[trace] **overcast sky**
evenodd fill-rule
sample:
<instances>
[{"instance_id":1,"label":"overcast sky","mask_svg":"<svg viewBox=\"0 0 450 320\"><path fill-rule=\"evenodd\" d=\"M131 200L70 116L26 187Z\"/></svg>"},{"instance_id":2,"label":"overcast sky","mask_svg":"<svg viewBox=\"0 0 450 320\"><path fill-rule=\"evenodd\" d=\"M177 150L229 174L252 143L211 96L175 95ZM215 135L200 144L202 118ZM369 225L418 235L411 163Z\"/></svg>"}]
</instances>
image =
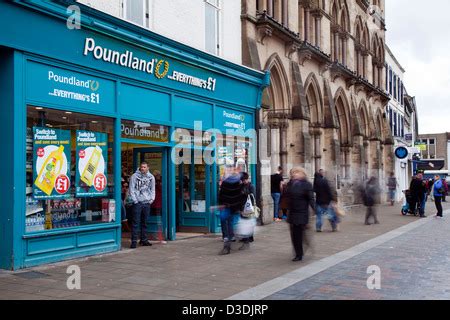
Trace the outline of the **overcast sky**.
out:
<instances>
[{"instance_id":1,"label":"overcast sky","mask_svg":"<svg viewBox=\"0 0 450 320\"><path fill-rule=\"evenodd\" d=\"M419 129L419 134L450 132L450 0L429 0L429 6L418 0L386 0L386 42L400 63L406 71L404 82L409 95L415 96L418 109Z\"/></svg>"}]
</instances>

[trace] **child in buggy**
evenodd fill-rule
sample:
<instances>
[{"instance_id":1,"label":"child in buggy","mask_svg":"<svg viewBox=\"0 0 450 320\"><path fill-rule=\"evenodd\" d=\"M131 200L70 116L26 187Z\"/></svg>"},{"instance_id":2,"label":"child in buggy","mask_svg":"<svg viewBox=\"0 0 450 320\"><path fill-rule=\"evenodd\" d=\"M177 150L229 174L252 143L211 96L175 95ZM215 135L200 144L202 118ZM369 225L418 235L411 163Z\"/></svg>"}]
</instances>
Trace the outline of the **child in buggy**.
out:
<instances>
[{"instance_id":1,"label":"child in buggy","mask_svg":"<svg viewBox=\"0 0 450 320\"><path fill-rule=\"evenodd\" d=\"M419 201L412 201L414 200L412 195L411 194L410 190L404 190L403 192L405 195L405 203L402 207L401 211L402 215L406 216L406 215L410 214L416 216L419 214L419 209L417 206L417 204L421 205L417 202ZM412 206L415 206L415 208L412 208Z\"/></svg>"}]
</instances>

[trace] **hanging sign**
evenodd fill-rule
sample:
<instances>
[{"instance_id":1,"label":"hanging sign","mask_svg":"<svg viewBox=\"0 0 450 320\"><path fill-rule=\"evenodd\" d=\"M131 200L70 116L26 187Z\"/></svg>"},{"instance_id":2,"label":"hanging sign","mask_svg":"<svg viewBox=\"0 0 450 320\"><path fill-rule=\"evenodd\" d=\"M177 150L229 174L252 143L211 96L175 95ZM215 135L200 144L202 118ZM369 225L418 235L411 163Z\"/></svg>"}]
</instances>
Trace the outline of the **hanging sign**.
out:
<instances>
[{"instance_id":1,"label":"hanging sign","mask_svg":"<svg viewBox=\"0 0 450 320\"><path fill-rule=\"evenodd\" d=\"M77 165L76 174L76 197L99 197L108 195L107 184L107 169L108 141L107 134L103 133L78 130L76 132L76 161Z\"/></svg>"},{"instance_id":2,"label":"hanging sign","mask_svg":"<svg viewBox=\"0 0 450 320\"><path fill-rule=\"evenodd\" d=\"M70 197L69 189L71 184L70 177L70 172L71 132L67 130L63 130L46 127L33 127L33 184L33 197L40 200L55 199L61 199Z\"/></svg>"}]
</instances>

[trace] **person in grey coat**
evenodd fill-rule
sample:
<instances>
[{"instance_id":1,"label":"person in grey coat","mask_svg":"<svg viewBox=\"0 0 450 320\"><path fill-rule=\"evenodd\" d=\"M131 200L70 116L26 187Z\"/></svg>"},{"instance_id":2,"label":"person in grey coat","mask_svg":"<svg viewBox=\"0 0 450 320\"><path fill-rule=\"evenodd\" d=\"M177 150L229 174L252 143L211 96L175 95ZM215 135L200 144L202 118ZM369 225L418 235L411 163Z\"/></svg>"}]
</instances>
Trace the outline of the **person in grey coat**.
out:
<instances>
[{"instance_id":1,"label":"person in grey coat","mask_svg":"<svg viewBox=\"0 0 450 320\"><path fill-rule=\"evenodd\" d=\"M129 248L135 249L137 245L137 239L140 232L140 244L144 246L149 246L153 245L149 242L147 234L147 222L150 212L151 205L155 199L155 177L149 172L149 168L147 162L142 162L139 169L133 174L130 180L129 192L133 205L132 232L131 247Z\"/></svg>"}]
</instances>

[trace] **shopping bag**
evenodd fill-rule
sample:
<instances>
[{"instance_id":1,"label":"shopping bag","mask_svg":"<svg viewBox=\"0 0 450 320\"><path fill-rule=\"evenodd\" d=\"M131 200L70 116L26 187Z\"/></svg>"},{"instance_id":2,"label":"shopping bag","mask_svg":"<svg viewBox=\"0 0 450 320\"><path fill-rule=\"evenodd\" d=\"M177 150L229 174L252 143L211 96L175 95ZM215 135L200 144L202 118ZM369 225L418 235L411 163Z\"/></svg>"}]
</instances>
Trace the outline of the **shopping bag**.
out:
<instances>
[{"instance_id":1,"label":"shopping bag","mask_svg":"<svg viewBox=\"0 0 450 320\"><path fill-rule=\"evenodd\" d=\"M245 204L244 208L241 214L244 218L248 218L252 217L255 213L255 208L252 202L252 199L250 195L248 195L247 200Z\"/></svg>"},{"instance_id":2,"label":"shopping bag","mask_svg":"<svg viewBox=\"0 0 450 320\"><path fill-rule=\"evenodd\" d=\"M335 211L337 216L340 217L345 217L346 215L346 213L344 209L340 203L338 202L339 203L335 203L333 207L334 207L334 211Z\"/></svg>"},{"instance_id":3,"label":"shopping bag","mask_svg":"<svg viewBox=\"0 0 450 320\"><path fill-rule=\"evenodd\" d=\"M240 218L235 227L235 235L240 238L246 238L252 236L254 232L254 229L256 225L256 219L254 218Z\"/></svg>"}]
</instances>

